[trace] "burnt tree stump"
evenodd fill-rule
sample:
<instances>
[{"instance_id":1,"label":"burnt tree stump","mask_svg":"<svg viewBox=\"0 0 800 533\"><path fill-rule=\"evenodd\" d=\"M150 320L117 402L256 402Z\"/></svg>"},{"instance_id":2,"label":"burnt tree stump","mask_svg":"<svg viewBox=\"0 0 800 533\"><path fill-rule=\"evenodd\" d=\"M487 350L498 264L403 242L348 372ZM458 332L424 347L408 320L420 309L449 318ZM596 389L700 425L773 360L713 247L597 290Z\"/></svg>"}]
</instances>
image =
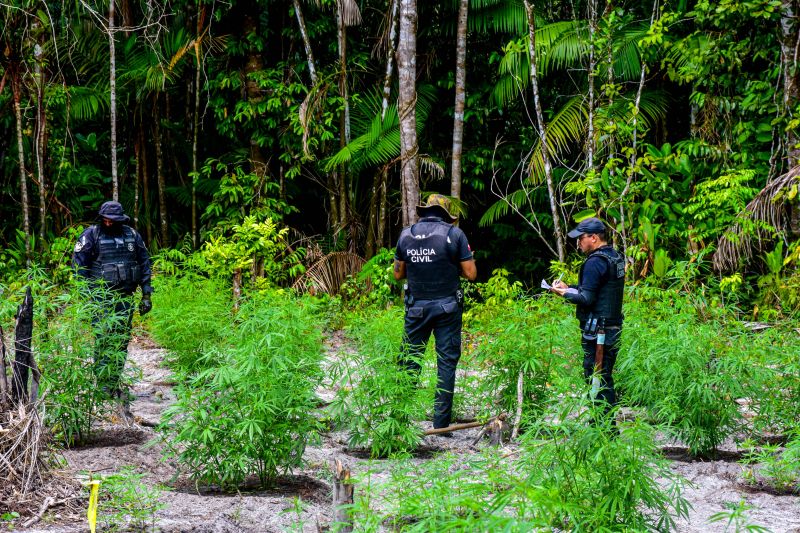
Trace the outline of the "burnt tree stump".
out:
<instances>
[{"instance_id":1,"label":"burnt tree stump","mask_svg":"<svg viewBox=\"0 0 800 533\"><path fill-rule=\"evenodd\" d=\"M15 404L27 403L29 399L29 391L28 386L29 370L34 368L32 351L33 315L33 300L30 287L27 287L23 301L18 307L16 315L15 336L15 356L12 365L12 399ZM36 389L38 389L38 374L34 371L34 380Z\"/></svg>"}]
</instances>

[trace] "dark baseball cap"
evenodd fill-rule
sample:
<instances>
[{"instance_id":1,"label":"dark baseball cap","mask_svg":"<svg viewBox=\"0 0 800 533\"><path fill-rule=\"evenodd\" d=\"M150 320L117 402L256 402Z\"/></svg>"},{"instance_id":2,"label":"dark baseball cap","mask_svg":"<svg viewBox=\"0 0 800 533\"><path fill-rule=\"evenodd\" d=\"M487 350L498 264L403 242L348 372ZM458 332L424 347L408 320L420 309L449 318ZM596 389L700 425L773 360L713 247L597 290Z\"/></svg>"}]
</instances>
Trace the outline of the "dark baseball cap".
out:
<instances>
[{"instance_id":1,"label":"dark baseball cap","mask_svg":"<svg viewBox=\"0 0 800 533\"><path fill-rule=\"evenodd\" d=\"M568 238L577 238L583 234L600 234L606 232L606 226L602 221L595 217L591 217L581 221L577 226L577 227L568 233Z\"/></svg>"},{"instance_id":2,"label":"dark baseball cap","mask_svg":"<svg viewBox=\"0 0 800 533\"><path fill-rule=\"evenodd\" d=\"M105 218L117 222L127 222L131 220L124 212L122 205L118 202L114 201L108 201L103 203L98 213L98 219Z\"/></svg>"}]
</instances>

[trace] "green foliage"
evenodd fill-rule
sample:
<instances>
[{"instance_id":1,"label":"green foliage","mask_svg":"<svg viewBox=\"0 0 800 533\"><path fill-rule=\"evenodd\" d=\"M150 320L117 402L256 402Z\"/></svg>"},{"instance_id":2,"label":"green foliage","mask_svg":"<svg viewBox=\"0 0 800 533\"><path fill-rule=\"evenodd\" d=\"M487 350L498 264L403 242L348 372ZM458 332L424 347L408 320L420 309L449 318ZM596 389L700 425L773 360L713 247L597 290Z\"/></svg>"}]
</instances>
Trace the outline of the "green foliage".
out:
<instances>
[{"instance_id":1,"label":"green foliage","mask_svg":"<svg viewBox=\"0 0 800 533\"><path fill-rule=\"evenodd\" d=\"M401 307L396 307L386 310L377 311L371 310L368 315L357 317L347 334L355 341L357 352L343 354L333 367L331 380L339 386L336 397L330 408L334 419L349 431L349 443L350 447L369 446L372 457L383 457L407 454L416 449L421 439L421 431L416 422L424 419L426 410L432 402L433 390L429 372L425 371L423 379L428 385L418 389L419 376L407 369L401 362L403 317Z\"/></svg>"},{"instance_id":2,"label":"green foliage","mask_svg":"<svg viewBox=\"0 0 800 533\"><path fill-rule=\"evenodd\" d=\"M758 449L752 441L745 442L744 447L749 451L742 462L746 465L743 470L743 476L746 482L756 486L761 485L766 485L778 492L784 494L800 493L800 435L796 430L783 448L777 445L764 445Z\"/></svg>"},{"instance_id":3,"label":"green foliage","mask_svg":"<svg viewBox=\"0 0 800 533\"><path fill-rule=\"evenodd\" d=\"M141 531L155 531L155 513L166 506L159 501L161 490L157 487L148 486L144 481L145 474L136 474L134 467L125 467L119 472L102 477L99 492L97 517L99 526L105 531L111 532L132 530ZM88 499L88 488L83 488L86 494Z\"/></svg>"},{"instance_id":4,"label":"green foliage","mask_svg":"<svg viewBox=\"0 0 800 533\"><path fill-rule=\"evenodd\" d=\"M736 399L743 396L752 370L741 355L747 340L737 336L734 330L718 322L704 322L698 319L697 312L688 302L675 293L666 292L662 302L636 302L626 307L626 322L618 361L617 382L624 395L623 401L631 405L643 406L656 421L665 425L670 434L685 442L693 454L712 455L720 443L740 426L742 421Z\"/></svg>"},{"instance_id":5,"label":"green foliage","mask_svg":"<svg viewBox=\"0 0 800 533\"><path fill-rule=\"evenodd\" d=\"M698 184L686 207L686 212L692 216L693 221L692 238L696 240L715 240L736 222L742 224L747 233L752 233L756 228L753 222L740 215L749 201L754 197L758 190L747 185L753 181L756 172L752 170L735 170L723 174L717 178L708 180Z\"/></svg>"},{"instance_id":6,"label":"green foliage","mask_svg":"<svg viewBox=\"0 0 800 533\"><path fill-rule=\"evenodd\" d=\"M499 412L514 413L517 408L517 387L519 373L523 375L523 411L526 421L533 419L539 414L553 393L552 384L562 360L576 360L580 349L573 343L578 334L569 335L575 329L572 318L567 316L568 307L552 298L540 298L531 300L507 302L480 313L483 318L471 327L477 331L473 338L475 363L484 375L480 381L478 394L485 399L479 402L485 416L495 415ZM486 308L491 306L487 299Z\"/></svg>"},{"instance_id":7,"label":"green foliage","mask_svg":"<svg viewBox=\"0 0 800 533\"><path fill-rule=\"evenodd\" d=\"M527 432L521 441L519 457L508 458L493 450L487 450L482 455L468 459L445 455L424 463L402 463L393 469L390 480L372 489L367 497L381 500L374 511L362 502L356 502L357 523L367 531L376 531L382 523L398 531L525 531L554 529L576 531L667 531L675 528L674 516L688 516L688 504L681 496L682 481L670 471L666 461L658 455L653 439L655 430L640 422L624 426L620 436L614 436L605 428L587 425L584 418L565 417L556 425L539 424Z\"/></svg>"},{"instance_id":8,"label":"green foliage","mask_svg":"<svg viewBox=\"0 0 800 533\"><path fill-rule=\"evenodd\" d=\"M201 369L177 388L178 401L165 412L161 429L168 442L167 454L186 466L194 478L203 483L216 484L227 489L235 489L251 475L257 475L261 486L270 486L278 474L301 464L304 448L320 428L312 412L316 402L314 391L320 376L322 350L320 332L314 320L314 306L309 299L296 299L281 291L264 293L252 298L241 307L229 346L221 346L204 353L200 362Z\"/></svg>"},{"instance_id":9,"label":"green foliage","mask_svg":"<svg viewBox=\"0 0 800 533\"><path fill-rule=\"evenodd\" d=\"M201 253L211 275L223 277L228 277L238 270L250 276L254 283L263 286L285 283L303 272L304 268L300 262L304 253L302 249L294 251L288 246L287 238L288 228L280 228L271 218L261 221L255 216L246 216L242 223L233 226L229 236L212 236L203 246Z\"/></svg>"},{"instance_id":10,"label":"green foliage","mask_svg":"<svg viewBox=\"0 0 800 533\"><path fill-rule=\"evenodd\" d=\"M148 329L159 344L169 350L173 358L173 367L190 372L202 368L202 364L208 362L203 356L213 349L222 345L233 325L229 286L216 279L201 279L167 277L161 276L156 279L152 310L148 317Z\"/></svg>"},{"instance_id":11,"label":"green foliage","mask_svg":"<svg viewBox=\"0 0 800 533\"><path fill-rule=\"evenodd\" d=\"M394 280L393 267L394 249L383 248L364 264L357 276L351 278L343 284L340 292L350 308L369 306L385 307L397 301L403 281Z\"/></svg>"},{"instance_id":12,"label":"green foliage","mask_svg":"<svg viewBox=\"0 0 800 533\"><path fill-rule=\"evenodd\" d=\"M709 519L709 523L716 523L726 521L725 529L726 533L732 526L735 533L745 532L752 533L769 533L771 530L765 527L748 523L748 518L746 512L752 508L743 498L736 504L729 502L726 503L726 510L713 514Z\"/></svg>"}]
</instances>

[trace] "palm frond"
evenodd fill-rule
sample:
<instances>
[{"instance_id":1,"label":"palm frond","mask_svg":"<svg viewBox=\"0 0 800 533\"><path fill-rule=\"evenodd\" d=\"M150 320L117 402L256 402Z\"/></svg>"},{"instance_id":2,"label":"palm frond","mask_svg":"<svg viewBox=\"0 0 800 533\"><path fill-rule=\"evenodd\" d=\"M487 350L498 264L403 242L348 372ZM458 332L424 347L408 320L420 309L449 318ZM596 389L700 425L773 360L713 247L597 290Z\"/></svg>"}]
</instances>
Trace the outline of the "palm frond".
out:
<instances>
[{"instance_id":1,"label":"palm frond","mask_svg":"<svg viewBox=\"0 0 800 533\"><path fill-rule=\"evenodd\" d=\"M361 14L359 6L356 0L338 0L339 8L342 14L342 20L346 26L353 26L361 24Z\"/></svg>"},{"instance_id":2,"label":"palm frond","mask_svg":"<svg viewBox=\"0 0 800 533\"><path fill-rule=\"evenodd\" d=\"M479 221L480 226L488 226L494 223L511 212L512 209L522 209L527 202L528 196L527 191L523 189L519 189L510 193L506 196L497 201L489 207Z\"/></svg>"},{"instance_id":3,"label":"palm frond","mask_svg":"<svg viewBox=\"0 0 800 533\"><path fill-rule=\"evenodd\" d=\"M783 231L787 215L788 197L792 191L796 194L800 184L800 166L798 166L767 184L746 207L745 211L737 217L738 221L719 238L718 245L713 257L714 268L719 272L733 270L752 259L754 250L765 238L774 245L774 233ZM745 218L748 222L748 226L757 228L754 236L752 231L744 231Z\"/></svg>"},{"instance_id":4,"label":"palm frond","mask_svg":"<svg viewBox=\"0 0 800 533\"><path fill-rule=\"evenodd\" d=\"M106 113L108 105L108 98L105 89L92 86L70 86L68 90L70 115L73 119L81 121L91 119L95 117L101 112Z\"/></svg>"},{"instance_id":5,"label":"palm frond","mask_svg":"<svg viewBox=\"0 0 800 533\"><path fill-rule=\"evenodd\" d=\"M470 13L468 19L468 31L483 33L495 32L521 35L526 31L527 19L523 2L519 0L470 0Z\"/></svg>"},{"instance_id":6,"label":"palm frond","mask_svg":"<svg viewBox=\"0 0 800 533\"><path fill-rule=\"evenodd\" d=\"M346 280L360 272L366 262L364 258L350 252L330 252L316 262L294 283L292 288L300 292L309 292L313 294L323 293L333 295L337 294Z\"/></svg>"}]
</instances>

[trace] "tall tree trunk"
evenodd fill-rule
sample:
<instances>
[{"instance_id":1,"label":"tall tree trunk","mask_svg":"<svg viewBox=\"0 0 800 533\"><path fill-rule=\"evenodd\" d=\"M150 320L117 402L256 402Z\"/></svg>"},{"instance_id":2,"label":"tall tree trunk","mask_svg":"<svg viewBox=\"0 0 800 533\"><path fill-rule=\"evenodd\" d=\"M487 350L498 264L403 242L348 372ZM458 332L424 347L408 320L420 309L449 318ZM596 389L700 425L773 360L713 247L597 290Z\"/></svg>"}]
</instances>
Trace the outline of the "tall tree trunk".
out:
<instances>
[{"instance_id":1,"label":"tall tree trunk","mask_svg":"<svg viewBox=\"0 0 800 533\"><path fill-rule=\"evenodd\" d=\"M387 112L389 99L391 94L391 86L396 52L398 27L399 23L399 0L390 0L389 31L388 44L387 61L383 87L383 94L381 118L383 121Z\"/></svg>"},{"instance_id":2,"label":"tall tree trunk","mask_svg":"<svg viewBox=\"0 0 800 533\"><path fill-rule=\"evenodd\" d=\"M44 166L47 139L46 128L46 112L44 100L45 73L43 67L43 56L44 50L41 44L37 42L34 46L36 95L37 101L37 112L36 129L34 139L34 151L36 159L37 173L39 184L39 209L40 213L39 246L40 250L44 246L47 221L47 185Z\"/></svg>"},{"instance_id":3,"label":"tall tree trunk","mask_svg":"<svg viewBox=\"0 0 800 533\"><path fill-rule=\"evenodd\" d=\"M381 175L380 193L379 204L378 229L376 243L378 249L387 246L386 229L389 223L388 218L389 211L387 190L388 188L388 164L382 168Z\"/></svg>"},{"instance_id":4,"label":"tall tree trunk","mask_svg":"<svg viewBox=\"0 0 800 533\"><path fill-rule=\"evenodd\" d=\"M31 257L31 234L30 211L30 203L28 194L27 175L25 164L23 136L23 126L21 106L21 96L22 82L19 62L13 69L11 79L16 121L18 161L23 221L23 229L25 241L26 257L26 261L29 266Z\"/></svg>"},{"instance_id":5,"label":"tall tree trunk","mask_svg":"<svg viewBox=\"0 0 800 533\"><path fill-rule=\"evenodd\" d=\"M108 30L110 61L109 65L110 67L109 79L110 87L110 111L111 129L110 133L111 157L111 173L113 190L112 195L114 201L119 201L119 187L117 163L117 139L116 122L117 118L116 101L116 71L115 48L115 4L114 0L110 0L109 4L108 25Z\"/></svg>"},{"instance_id":6,"label":"tall tree trunk","mask_svg":"<svg viewBox=\"0 0 800 533\"><path fill-rule=\"evenodd\" d=\"M134 183L134 197L133 220L133 226L138 232L139 226L140 194L140 178L142 170L141 160L142 154L141 136L137 133L137 137L134 143L135 170Z\"/></svg>"},{"instance_id":7,"label":"tall tree trunk","mask_svg":"<svg viewBox=\"0 0 800 533\"><path fill-rule=\"evenodd\" d=\"M640 72L640 77L634 103L632 126L633 131L632 142L632 149L629 162L629 171L624 189L620 195L620 230L622 238L623 250L624 258L628 257L627 250L628 244L626 223L625 216L625 203L626 197L630 190L637 169L638 161L638 116L640 108L640 104L645 78L646 66L643 60ZM658 4L659 0L655 0L651 14L650 27L652 27L658 10Z\"/></svg>"},{"instance_id":8,"label":"tall tree trunk","mask_svg":"<svg viewBox=\"0 0 800 533\"><path fill-rule=\"evenodd\" d=\"M339 90L344 104L340 119L340 148L344 148L350 141L350 124L349 103L347 81L347 50L346 27L344 18L342 1L337 1L337 35L339 58ZM346 165L342 165L337 174L337 194L339 205L338 210L339 216L338 227L343 228L348 224L349 212L347 187L348 173Z\"/></svg>"},{"instance_id":9,"label":"tall tree trunk","mask_svg":"<svg viewBox=\"0 0 800 533\"><path fill-rule=\"evenodd\" d=\"M246 96L249 103L256 104L263 100L260 88L257 81L253 78L252 74L263 70L263 62L260 51L254 49L249 49L247 57L247 61L244 68L244 72ZM258 144L255 134L251 137L249 146L250 158L253 171L257 175L262 178L267 175L267 161L259 144ZM249 14L244 17L242 28L242 32L245 39L249 34L257 32L257 24L255 19Z\"/></svg>"},{"instance_id":10,"label":"tall tree trunk","mask_svg":"<svg viewBox=\"0 0 800 533\"><path fill-rule=\"evenodd\" d=\"M192 174L191 197L192 204L191 211L192 238L193 248L197 250L198 242L197 196L198 166L198 148L200 117L201 71L201 48L200 43L202 38L205 12L205 7L200 5L197 16L196 36L194 47L196 61L195 78L195 97L194 102L193 125L192 166Z\"/></svg>"},{"instance_id":11,"label":"tall tree trunk","mask_svg":"<svg viewBox=\"0 0 800 533\"><path fill-rule=\"evenodd\" d=\"M588 97L588 124L587 147L587 170L590 172L594 170L594 157L596 149L596 142L594 128L595 98L595 91L596 63L595 52L597 25L597 0L589 0L588 6L589 16L589 37L590 41L589 46L588 86L589 84Z\"/></svg>"},{"instance_id":12,"label":"tall tree trunk","mask_svg":"<svg viewBox=\"0 0 800 533\"><path fill-rule=\"evenodd\" d=\"M161 248L169 247L168 218L166 199L166 180L163 161L163 152L161 144L160 113L157 92L154 96L154 139L156 152L157 174L157 180L159 204L160 224Z\"/></svg>"},{"instance_id":13,"label":"tall tree trunk","mask_svg":"<svg viewBox=\"0 0 800 533\"><path fill-rule=\"evenodd\" d=\"M536 23L533 7L529 0L524 0L524 4L527 15L529 34L529 51L531 85L533 90L534 102L538 130L541 140L541 147L543 163L551 213L553 220L554 231L558 260L563 263L566 258L564 236L562 232L560 216L557 203L556 192L553 179L546 125L544 119L539 93L537 69L537 60L535 40Z\"/></svg>"},{"instance_id":14,"label":"tall tree trunk","mask_svg":"<svg viewBox=\"0 0 800 533\"><path fill-rule=\"evenodd\" d=\"M149 173L147 153L147 146L145 139L144 127L141 123L139 130L141 149L142 183L142 203L144 218L144 227L148 245L153 242L153 236L152 221L149 185Z\"/></svg>"},{"instance_id":15,"label":"tall tree trunk","mask_svg":"<svg viewBox=\"0 0 800 533\"><path fill-rule=\"evenodd\" d=\"M299 0L293 0L293 6L298 23L306 54L310 78L313 87L316 85L318 81L312 47L303 16Z\"/></svg>"},{"instance_id":16,"label":"tall tree trunk","mask_svg":"<svg viewBox=\"0 0 800 533\"><path fill-rule=\"evenodd\" d=\"M466 62L468 8L469 0L460 0L457 33L455 93L454 119L452 153L451 180L451 196L460 200L461 192L461 163L463 144L464 114L465 104Z\"/></svg>"},{"instance_id":17,"label":"tall tree trunk","mask_svg":"<svg viewBox=\"0 0 800 533\"><path fill-rule=\"evenodd\" d=\"M407 226L417 221L416 207L419 203L420 194L419 187L418 146L416 131L416 45L417 15L416 0L400 0L400 25L399 44L397 54L399 86L398 110L400 127L401 149L402 216L402 225Z\"/></svg>"},{"instance_id":18,"label":"tall tree trunk","mask_svg":"<svg viewBox=\"0 0 800 533\"><path fill-rule=\"evenodd\" d=\"M800 100L800 70L798 66L798 52L800 48L800 24L797 19L800 15L800 2L796 0L782 0L781 5L781 61L783 69L783 106L787 121L791 120L793 111ZM790 170L800 163L800 138L797 128L790 128L786 133L787 164Z\"/></svg>"}]
</instances>

